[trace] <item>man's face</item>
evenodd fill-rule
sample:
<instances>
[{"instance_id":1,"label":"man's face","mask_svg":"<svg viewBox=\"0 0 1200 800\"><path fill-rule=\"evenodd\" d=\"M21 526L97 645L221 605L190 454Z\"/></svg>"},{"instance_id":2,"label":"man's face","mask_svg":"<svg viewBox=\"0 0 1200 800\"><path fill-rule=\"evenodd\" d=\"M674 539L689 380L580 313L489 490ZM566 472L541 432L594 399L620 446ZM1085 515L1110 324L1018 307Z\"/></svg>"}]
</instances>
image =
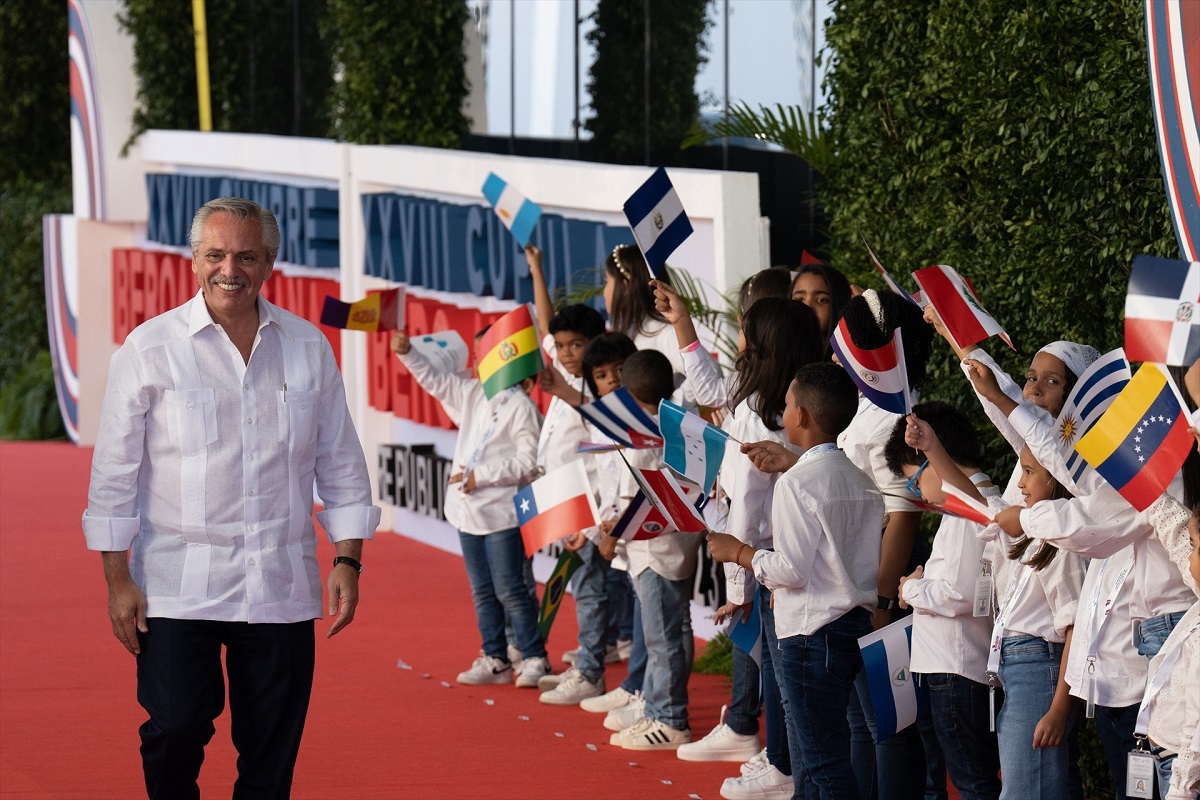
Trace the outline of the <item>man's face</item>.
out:
<instances>
[{"instance_id":1,"label":"man's face","mask_svg":"<svg viewBox=\"0 0 1200 800\"><path fill-rule=\"evenodd\" d=\"M256 301L262 285L269 276L273 267L273 260L269 260L263 242L261 223L257 218L243 219L217 211L206 219L199 245L193 258L193 268L210 313L215 321L223 324L248 314L257 315Z\"/></svg>"}]
</instances>

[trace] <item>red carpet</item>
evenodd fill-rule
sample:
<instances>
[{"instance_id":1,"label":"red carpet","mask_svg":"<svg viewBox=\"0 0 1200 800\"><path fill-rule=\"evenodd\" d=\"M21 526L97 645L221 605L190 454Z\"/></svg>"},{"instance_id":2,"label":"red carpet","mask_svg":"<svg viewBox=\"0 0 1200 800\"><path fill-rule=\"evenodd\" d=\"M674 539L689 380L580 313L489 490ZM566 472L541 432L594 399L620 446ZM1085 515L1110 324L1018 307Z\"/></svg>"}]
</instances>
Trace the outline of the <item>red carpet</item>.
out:
<instances>
[{"instance_id":1,"label":"red carpet","mask_svg":"<svg viewBox=\"0 0 1200 800\"><path fill-rule=\"evenodd\" d=\"M539 704L536 691L504 687L460 688L453 679L474 657L478 642L466 578L458 558L383 531L366 548L360 611L353 625L331 640L318 638L316 681L292 797L315 800L389 798L717 798L722 778L736 774L738 765L681 763L672 753L636 753L611 747L599 715ZM91 452L64 443L0 443L0 703L0 798L135 798L143 795L137 732L145 715L135 701L134 661L111 635L99 556L85 550L79 519L85 504ZM199 780L204 797L229 797L235 769L226 716L221 717ZM698 738L714 726L729 689L725 678L695 675L690 684L692 729ZM551 638L552 661L575 644L574 607L568 597ZM624 678L624 666L609 667L610 686Z\"/></svg>"}]
</instances>

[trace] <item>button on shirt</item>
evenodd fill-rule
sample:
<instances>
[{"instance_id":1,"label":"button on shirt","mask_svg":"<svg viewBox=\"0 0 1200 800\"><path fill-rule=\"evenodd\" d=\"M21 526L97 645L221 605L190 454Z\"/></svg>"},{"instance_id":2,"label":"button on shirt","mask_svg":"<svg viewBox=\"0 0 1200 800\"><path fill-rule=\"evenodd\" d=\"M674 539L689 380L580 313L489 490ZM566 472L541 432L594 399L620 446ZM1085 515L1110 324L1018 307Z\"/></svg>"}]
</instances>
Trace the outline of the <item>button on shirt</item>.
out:
<instances>
[{"instance_id":1,"label":"button on shirt","mask_svg":"<svg viewBox=\"0 0 1200 800\"><path fill-rule=\"evenodd\" d=\"M130 573L147 597L147 616L282 624L321 617L322 590L312 518L314 480L326 509L318 516L331 541L372 538L381 511L373 505L364 455L346 406L343 382L329 344L315 326L258 298L260 324L248 363L210 315L201 296L151 320L132 332L112 360L94 456L88 506L82 523L89 550L130 551Z\"/></svg>"}]
</instances>

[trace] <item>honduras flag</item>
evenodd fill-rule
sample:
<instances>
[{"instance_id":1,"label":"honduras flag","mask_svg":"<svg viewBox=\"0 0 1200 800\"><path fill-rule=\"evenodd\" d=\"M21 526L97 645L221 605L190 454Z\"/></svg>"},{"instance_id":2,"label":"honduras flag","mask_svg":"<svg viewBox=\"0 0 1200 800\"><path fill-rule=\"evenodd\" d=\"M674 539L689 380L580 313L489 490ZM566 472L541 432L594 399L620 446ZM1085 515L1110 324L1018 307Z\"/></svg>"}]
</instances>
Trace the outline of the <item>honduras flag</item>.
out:
<instances>
[{"instance_id":1,"label":"honduras flag","mask_svg":"<svg viewBox=\"0 0 1200 800\"><path fill-rule=\"evenodd\" d=\"M916 685L909 668L913 619L911 615L858 639L877 725L877 742L881 742L915 722L919 714L927 714L929 705L927 689Z\"/></svg>"},{"instance_id":2,"label":"honduras flag","mask_svg":"<svg viewBox=\"0 0 1200 800\"><path fill-rule=\"evenodd\" d=\"M912 406L900 329L895 328L892 342L874 350L863 349L853 343L844 317L839 322L834 334L831 338L831 344L841 364L848 372L864 396L876 405L892 413L903 415L911 413Z\"/></svg>"},{"instance_id":3,"label":"honduras flag","mask_svg":"<svg viewBox=\"0 0 1200 800\"><path fill-rule=\"evenodd\" d=\"M655 420L640 407L626 388L622 387L577 409L584 418L610 438L626 447L638 449L664 446L660 431Z\"/></svg>"},{"instance_id":4,"label":"honduras flag","mask_svg":"<svg viewBox=\"0 0 1200 800\"><path fill-rule=\"evenodd\" d=\"M698 416L667 400L662 400L659 407L659 425L664 444L664 462L678 473L699 485L706 495L711 490L724 455L729 434Z\"/></svg>"},{"instance_id":5,"label":"honduras flag","mask_svg":"<svg viewBox=\"0 0 1200 800\"><path fill-rule=\"evenodd\" d=\"M659 167L652 175L625 203L623 208L636 241L653 273L660 274L669 255L692 233L693 229L677 195L663 167Z\"/></svg>"},{"instance_id":6,"label":"honduras flag","mask_svg":"<svg viewBox=\"0 0 1200 800\"><path fill-rule=\"evenodd\" d=\"M1079 482L1088 464L1074 449L1075 444L1105 412L1131 379L1132 373L1123 349L1119 348L1102 356L1090 365L1077 381L1062 409L1057 420L1060 448L1066 457L1066 466L1073 480Z\"/></svg>"},{"instance_id":7,"label":"honduras flag","mask_svg":"<svg viewBox=\"0 0 1200 800\"><path fill-rule=\"evenodd\" d=\"M489 174L482 188L482 193L522 248L527 244L535 226L542 213L541 207L524 197L520 192L493 173Z\"/></svg>"}]
</instances>

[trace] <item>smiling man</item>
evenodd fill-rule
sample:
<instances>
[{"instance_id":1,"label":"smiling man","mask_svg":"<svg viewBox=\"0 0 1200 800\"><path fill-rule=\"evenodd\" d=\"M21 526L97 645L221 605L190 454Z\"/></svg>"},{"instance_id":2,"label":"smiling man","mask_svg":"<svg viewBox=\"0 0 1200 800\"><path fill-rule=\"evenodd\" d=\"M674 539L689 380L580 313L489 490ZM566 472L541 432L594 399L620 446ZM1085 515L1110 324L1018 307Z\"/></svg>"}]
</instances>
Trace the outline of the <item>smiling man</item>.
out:
<instances>
[{"instance_id":1,"label":"smiling man","mask_svg":"<svg viewBox=\"0 0 1200 800\"><path fill-rule=\"evenodd\" d=\"M380 510L372 505L365 459L347 409L343 383L329 344L316 327L258 296L272 270L281 235L274 216L251 201L223 197L203 205L194 218L190 238L199 291L190 301L137 327L112 359L96 445L84 529L88 548L101 552L114 635L137 661L138 700L150 717L140 728L144 774L149 798L198 798L197 775L226 696L220 655L224 646L233 742L239 753L234 798L288 798L311 690L315 649L313 620L322 616L322 590L312 515L314 483L326 507L318 516L337 552L328 576L328 613L336 616L326 635L331 637L351 622L357 605L362 541L373 536Z\"/></svg>"}]
</instances>

